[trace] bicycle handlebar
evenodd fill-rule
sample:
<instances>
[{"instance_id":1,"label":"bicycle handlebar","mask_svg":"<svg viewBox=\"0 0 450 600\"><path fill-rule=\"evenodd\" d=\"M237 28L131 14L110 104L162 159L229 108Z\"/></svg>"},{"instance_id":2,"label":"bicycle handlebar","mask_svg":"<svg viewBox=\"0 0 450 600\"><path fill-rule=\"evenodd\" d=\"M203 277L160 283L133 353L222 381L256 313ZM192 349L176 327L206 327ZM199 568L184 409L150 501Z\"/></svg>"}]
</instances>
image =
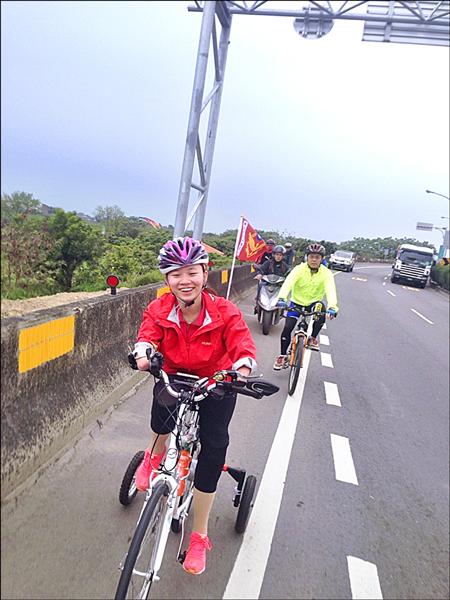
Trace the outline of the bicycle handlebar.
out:
<instances>
[{"instance_id":1,"label":"bicycle handlebar","mask_svg":"<svg viewBox=\"0 0 450 600\"><path fill-rule=\"evenodd\" d=\"M199 401L207 397L213 390L218 389L230 392L231 391L255 398L260 399L264 396L272 395L279 390L279 387L258 377L254 378L245 378L236 371L230 370L224 370L215 373L213 376L201 378L192 382L192 389L195 391L193 399ZM164 382L166 389L171 396L178 398L181 396L181 392L176 391L171 385L167 373L161 369L160 374L161 378Z\"/></svg>"},{"instance_id":2,"label":"bicycle handlebar","mask_svg":"<svg viewBox=\"0 0 450 600\"><path fill-rule=\"evenodd\" d=\"M211 376L207 377L193 379L192 385L190 382L182 382L191 386L194 391L193 401L199 401L207 397L215 388L227 391L231 391L255 398L260 399L264 396L269 396L279 391L279 387L259 377L245 377L234 370L223 370L217 372ZM154 371L151 373L156 377L162 379L169 394L176 398L181 398L182 392L176 390L171 386L168 375L161 367L158 373ZM128 353L128 358L131 368L137 370L136 360L132 353Z\"/></svg>"},{"instance_id":3,"label":"bicycle handlebar","mask_svg":"<svg viewBox=\"0 0 450 600\"><path fill-rule=\"evenodd\" d=\"M300 311L298 318L302 316L308 317L309 316L319 316L323 315L325 316L330 313L329 312L328 310L323 310L319 311L312 311L308 312L304 311ZM283 317L286 318L287 312L293 308L294 307L286 307L283 311Z\"/></svg>"}]
</instances>

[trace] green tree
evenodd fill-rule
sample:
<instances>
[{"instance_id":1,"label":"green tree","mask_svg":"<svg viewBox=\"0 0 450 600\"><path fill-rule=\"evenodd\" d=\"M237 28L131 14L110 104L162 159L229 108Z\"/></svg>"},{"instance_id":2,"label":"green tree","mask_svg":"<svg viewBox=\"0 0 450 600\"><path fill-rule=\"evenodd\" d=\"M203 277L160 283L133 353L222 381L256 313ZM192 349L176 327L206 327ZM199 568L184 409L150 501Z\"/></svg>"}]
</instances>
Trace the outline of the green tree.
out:
<instances>
[{"instance_id":1,"label":"green tree","mask_svg":"<svg viewBox=\"0 0 450 600\"><path fill-rule=\"evenodd\" d=\"M114 241L119 238L128 237L126 236L135 237L139 232L140 228L137 223L138 219L134 217L130 218L126 217L123 211L116 205L113 206L97 207L94 214L94 218L101 226L102 232L107 241ZM129 236L131 231L136 235Z\"/></svg>"},{"instance_id":2,"label":"green tree","mask_svg":"<svg viewBox=\"0 0 450 600\"><path fill-rule=\"evenodd\" d=\"M50 218L49 231L54 241L54 245L50 253L50 259L55 272L55 279L64 291L70 291L72 287L72 281L75 269L85 261L91 261L101 255L103 247L102 237L96 229L84 221L74 212L66 212L61 209L57 209L54 215Z\"/></svg>"},{"instance_id":3,"label":"green tree","mask_svg":"<svg viewBox=\"0 0 450 600\"><path fill-rule=\"evenodd\" d=\"M11 194L2 193L1 198L1 219L2 223L8 223L16 219L20 219L23 215L38 214L40 211L41 202L37 199L33 198L33 194L16 191Z\"/></svg>"},{"instance_id":4,"label":"green tree","mask_svg":"<svg viewBox=\"0 0 450 600\"><path fill-rule=\"evenodd\" d=\"M1 271L2 297L23 297L41 292L48 293L54 291L51 284L51 276L49 281L46 266L46 261L51 244L50 236L44 218L37 216L24 213L15 215L9 222L2 223L1 247L2 267Z\"/></svg>"}]
</instances>

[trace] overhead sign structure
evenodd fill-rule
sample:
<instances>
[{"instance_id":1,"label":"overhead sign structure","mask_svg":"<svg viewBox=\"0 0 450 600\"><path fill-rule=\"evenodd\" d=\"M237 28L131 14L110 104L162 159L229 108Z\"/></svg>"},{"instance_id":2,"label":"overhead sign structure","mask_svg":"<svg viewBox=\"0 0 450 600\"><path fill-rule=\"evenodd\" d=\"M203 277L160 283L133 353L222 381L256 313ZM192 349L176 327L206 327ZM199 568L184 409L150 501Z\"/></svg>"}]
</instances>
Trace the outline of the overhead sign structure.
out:
<instances>
[{"instance_id":1,"label":"overhead sign structure","mask_svg":"<svg viewBox=\"0 0 450 600\"><path fill-rule=\"evenodd\" d=\"M409 44L421 44L443 46L449 46L449 8L450 2L429 0L420 2L390 1L386 2L368 2L367 15L373 18L364 22L363 41L404 43ZM414 15L419 18L411 19Z\"/></svg>"},{"instance_id":2,"label":"overhead sign structure","mask_svg":"<svg viewBox=\"0 0 450 600\"><path fill-rule=\"evenodd\" d=\"M432 231L434 227L432 223L417 222L416 227L417 230Z\"/></svg>"},{"instance_id":3,"label":"overhead sign structure","mask_svg":"<svg viewBox=\"0 0 450 600\"><path fill-rule=\"evenodd\" d=\"M363 41L393 42L449 46L450 16L450 1L431 0L370 2L358 0L291 2L280 2L276 0L204 0L195 0L195 5L187 7L190 12L203 12L193 87L174 229L174 237L183 236L193 221L193 235L197 240L202 238L220 108L232 21L234 15L278 16L294 18L294 30L305 39L318 39L330 32L335 20L365 21ZM207 71L212 77L209 92L205 93ZM205 129L200 127L201 116L205 122L207 114L208 118L202 141L200 133ZM199 168L196 181L194 177L195 164ZM191 202L191 195L197 195L197 199ZM209 60L211 54L214 61Z\"/></svg>"}]
</instances>

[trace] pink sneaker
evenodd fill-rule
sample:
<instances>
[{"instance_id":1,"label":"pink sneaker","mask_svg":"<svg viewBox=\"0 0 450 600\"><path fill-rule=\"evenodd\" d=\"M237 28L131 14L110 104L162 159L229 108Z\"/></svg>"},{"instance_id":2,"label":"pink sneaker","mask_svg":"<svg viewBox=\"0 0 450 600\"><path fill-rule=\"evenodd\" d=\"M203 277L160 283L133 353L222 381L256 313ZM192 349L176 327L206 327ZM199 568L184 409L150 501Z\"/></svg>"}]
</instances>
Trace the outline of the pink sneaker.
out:
<instances>
[{"instance_id":1,"label":"pink sneaker","mask_svg":"<svg viewBox=\"0 0 450 600\"><path fill-rule=\"evenodd\" d=\"M190 539L189 547L183 564L183 569L187 572L194 575L198 575L204 572L206 567L206 550L212 550L212 545L207 535L196 532L192 532Z\"/></svg>"},{"instance_id":2,"label":"pink sneaker","mask_svg":"<svg viewBox=\"0 0 450 600\"><path fill-rule=\"evenodd\" d=\"M164 455L164 452L158 455L152 455L146 450L144 454L144 458L136 471L135 478L136 487L140 491L145 491L148 489L151 476L154 477Z\"/></svg>"}]
</instances>

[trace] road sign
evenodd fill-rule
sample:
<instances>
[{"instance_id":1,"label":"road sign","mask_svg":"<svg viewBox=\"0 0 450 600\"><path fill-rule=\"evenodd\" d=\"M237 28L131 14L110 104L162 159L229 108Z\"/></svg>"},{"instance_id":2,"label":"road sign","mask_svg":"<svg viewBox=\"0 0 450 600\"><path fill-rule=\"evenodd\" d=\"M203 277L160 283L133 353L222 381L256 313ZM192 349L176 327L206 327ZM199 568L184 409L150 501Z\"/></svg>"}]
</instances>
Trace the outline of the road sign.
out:
<instances>
[{"instance_id":1,"label":"road sign","mask_svg":"<svg viewBox=\"0 0 450 600\"><path fill-rule=\"evenodd\" d=\"M417 222L416 227L417 230L433 231L433 224L429 223Z\"/></svg>"}]
</instances>

